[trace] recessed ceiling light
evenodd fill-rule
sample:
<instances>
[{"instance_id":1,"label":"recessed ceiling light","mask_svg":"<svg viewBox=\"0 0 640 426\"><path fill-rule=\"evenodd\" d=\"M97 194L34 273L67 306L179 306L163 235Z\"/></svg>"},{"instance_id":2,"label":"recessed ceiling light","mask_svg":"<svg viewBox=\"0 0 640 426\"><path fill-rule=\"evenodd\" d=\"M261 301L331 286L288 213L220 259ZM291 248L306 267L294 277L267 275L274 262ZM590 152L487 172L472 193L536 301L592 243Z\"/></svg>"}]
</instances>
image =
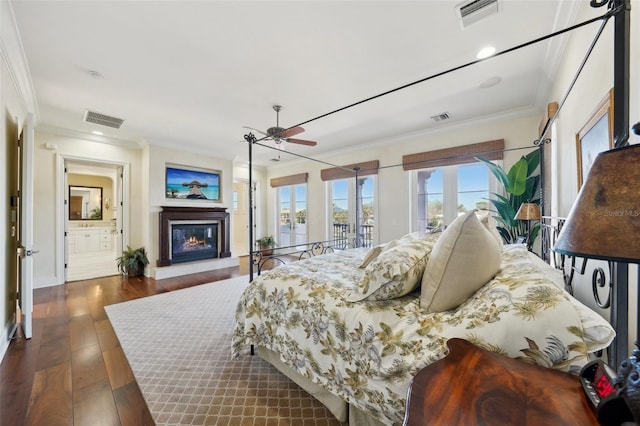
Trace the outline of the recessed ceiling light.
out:
<instances>
[{"instance_id":1,"label":"recessed ceiling light","mask_svg":"<svg viewBox=\"0 0 640 426\"><path fill-rule=\"evenodd\" d=\"M489 46L483 48L477 53L476 57L479 59L484 59L489 57L493 55L496 51L495 47Z\"/></svg>"},{"instance_id":2,"label":"recessed ceiling light","mask_svg":"<svg viewBox=\"0 0 640 426\"><path fill-rule=\"evenodd\" d=\"M99 131L93 130L95 131L92 131L93 134L98 135L103 135L103 133Z\"/></svg>"},{"instance_id":3,"label":"recessed ceiling light","mask_svg":"<svg viewBox=\"0 0 640 426\"><path fill-rule=\"evenodd\" d=\"M500 83L501 81L501 77L497 76L493 76L483 81L479 86L481 88L489 88L494 86Z\"/></svg>"}]
</instances>

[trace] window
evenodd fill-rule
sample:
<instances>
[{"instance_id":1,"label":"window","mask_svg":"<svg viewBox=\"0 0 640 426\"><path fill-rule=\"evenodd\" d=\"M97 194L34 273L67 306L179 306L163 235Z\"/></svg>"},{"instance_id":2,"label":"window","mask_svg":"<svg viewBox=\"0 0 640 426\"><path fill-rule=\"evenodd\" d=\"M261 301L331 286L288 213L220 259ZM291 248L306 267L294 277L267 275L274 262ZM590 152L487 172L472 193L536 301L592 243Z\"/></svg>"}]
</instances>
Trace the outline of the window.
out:
<instances>
[{"instance_id":1,"label":"window","mask_svg":"<svg viewBox=\"0 0 640 426\"><path fill-rule=\"evenodd\" d=\"M422 232L429 231L450 223L460 214L475 209L489 209L489 193L495 191L495 183L488 169L483 163L476 162L467 164L446 166L435 168L417 170L413 173L416 191L414 195L415 213L415 226L417 231Z\"/></svg>"},{"instance_id":2,"label":"window","mask_svg":"<svg viewBox=\"0 0 640 426\"><path fill-rule=\"evenodd\" d=\"M473 163L458 166L457 170L458 196L458 212L461 213L476 209L484 210L489 209L489 189L490 183L489 170L487 166L481 163Z\"/></svg>"}]
</instances>

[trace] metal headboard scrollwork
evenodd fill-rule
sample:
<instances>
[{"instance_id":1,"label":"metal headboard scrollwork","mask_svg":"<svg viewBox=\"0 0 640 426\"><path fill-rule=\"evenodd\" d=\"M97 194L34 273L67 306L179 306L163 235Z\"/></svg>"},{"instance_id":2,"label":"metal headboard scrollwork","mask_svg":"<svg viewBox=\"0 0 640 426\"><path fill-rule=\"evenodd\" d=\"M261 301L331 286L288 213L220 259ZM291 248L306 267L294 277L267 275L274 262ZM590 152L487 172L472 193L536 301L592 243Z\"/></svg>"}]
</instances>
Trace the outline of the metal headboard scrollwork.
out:
<instances>
[{"instance_id":1,"label":"metal headboard scrollwork","mask_svg":"<svg viewBox=\"0 0 640 426\"><path fill-rule=\"evenodd\" d=\"M541 222L541 238L542 256L543 260L558 269L563 271L565 287L570 294L574 294L573 282L576 272L580 275L585 276L588 258L582 258L580 267L577 266L578 258L555 253L552 249L565 222L565 219L560 217L543 216ZM609 308L611 304L611 281L613 262L608 262L608 275L602 267L595 267L592 272L592 291L593 297L597 306L603 309ZM606 297L602 297L599 290L608 286ZM569 259L570 265L567 272L566 263Z\"/></svg>"},{"instance_id":2,"label":"metal headboard scrollwork","mask_svg":"<svg viewBox=\"0 0 640 426\"><path fill-rule=\"evenodd\" d=\"M563 226L566 218L547 216L541 217L541 243L542 251L541 258L552 266L562 271L566 290L574 296L574 279L576 273L582 276L587 275L587 268L588 258L582 258L579 266L577 266L578 258L557 253L552 250ZM612 285L612 274L613 262L608 262L608 273L600 266L593 268L591 279L591 285L592 295L596 305L600 308L607 309L611 307L611 301L613 292ZM606 287L608 289L604 298L599 292ZM615 328L617 321L616 317L610 319ZM610 348L606 350L609 353Z\"/></svg>"}]
</instances>

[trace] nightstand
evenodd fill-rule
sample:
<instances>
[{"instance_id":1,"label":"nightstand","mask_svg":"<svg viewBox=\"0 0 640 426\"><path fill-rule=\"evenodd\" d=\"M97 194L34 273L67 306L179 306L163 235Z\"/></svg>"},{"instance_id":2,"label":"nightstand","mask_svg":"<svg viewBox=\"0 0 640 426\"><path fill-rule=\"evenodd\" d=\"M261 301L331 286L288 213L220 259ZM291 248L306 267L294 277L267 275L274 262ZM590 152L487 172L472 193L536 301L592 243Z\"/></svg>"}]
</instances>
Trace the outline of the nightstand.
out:
<instances>
[{"instance_id":1,"label":"nightstand","mask_svg":"<svg viewBox=\"0 0 640 426\"><path fill-rule=\"evenodd\" d=\"M450 339L447 344L451 351L446 357L422 369L414 378L407 395L407 409L404 421L404 426L440 425L455 426L492 425L555 425L599 425L595 413L584 392L577 376L512 359L477 347L462 339Z\"/></svg>"}]
</instances>

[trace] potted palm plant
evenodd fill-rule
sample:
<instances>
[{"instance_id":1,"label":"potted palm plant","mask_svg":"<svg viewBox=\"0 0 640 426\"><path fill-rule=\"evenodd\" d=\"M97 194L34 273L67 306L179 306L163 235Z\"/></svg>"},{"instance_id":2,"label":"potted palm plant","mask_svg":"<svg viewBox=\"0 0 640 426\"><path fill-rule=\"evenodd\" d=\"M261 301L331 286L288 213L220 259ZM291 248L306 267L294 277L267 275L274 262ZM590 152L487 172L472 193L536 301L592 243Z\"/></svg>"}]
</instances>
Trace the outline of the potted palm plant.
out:
<instances>
[{"instance_id":1,"label":"potted palm plant","mask_svg":"<svg viewBox=\"0 0 640 426\"><path fill-rule=\"evenodd\" d=\"M277 246L278 245L274 238L271 236L266 236L257 240L257 243L261 251L263 256L269 256L273 254L273 248Z\"/></svg>"},{"instance_id":2,"label":"potted palm plant","mask_svg":"<svg viewBox=\"0 0 640 426\"><path fill-rule=\"evenodd\" d=\"M540 163L540 151L537 149L522 157L507 171L489 160L478 157L476 158L487 165L489 169L503 186L506 193L505 195L494 193L495 199L489 199L498 215L496 218L499 223L497 228L505 243L515 243L519 236L526 234L529 247L533 244L540 230L540 224L537 223L529 229L526 221L516 219L516 214L522 203L532 203L539 204L540 200L538 196L540 178L539 174L535 174Z\"/></svg>"},{"instance_id":3,"label":"potted palm plant","mask_svg":"<svg viewBox=\"0 0 640 426\"><path fill-rule=\"evenodd\" d=\"M142 247L134 249L127 245L127 249L123 251L122 255L116 259L118 268L123 274L132 277L141 275L144 271L145 267L149 262L146 252L146 248Z\"/></svg>"}]
</instances>

